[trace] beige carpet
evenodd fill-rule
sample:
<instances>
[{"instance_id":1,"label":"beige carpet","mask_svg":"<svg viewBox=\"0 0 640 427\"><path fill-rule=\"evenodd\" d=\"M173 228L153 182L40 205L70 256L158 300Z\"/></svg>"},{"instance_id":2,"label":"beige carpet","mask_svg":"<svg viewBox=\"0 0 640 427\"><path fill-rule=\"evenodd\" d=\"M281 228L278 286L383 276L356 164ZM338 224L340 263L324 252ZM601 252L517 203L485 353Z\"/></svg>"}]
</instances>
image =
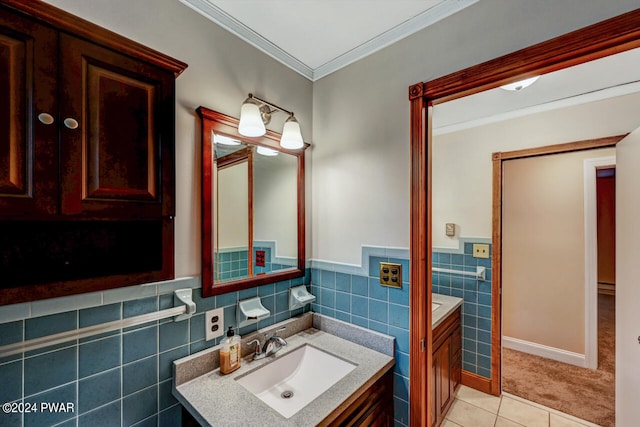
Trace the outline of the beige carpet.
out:
<instances>
[{"instance_id":1,"label":"beige carpet","mask_svg":"<svg viewBox=\"0 0 640 427\"><path fill-rule=\"evenodd\" d=\"M615 297L610 295L599 295L599 330L598 334L599 344L599 366L597 370L589 370L516 351L502 348L502 359L503 391L583 419L605 427L615 427Z\"/></svg>"}]
</instances>

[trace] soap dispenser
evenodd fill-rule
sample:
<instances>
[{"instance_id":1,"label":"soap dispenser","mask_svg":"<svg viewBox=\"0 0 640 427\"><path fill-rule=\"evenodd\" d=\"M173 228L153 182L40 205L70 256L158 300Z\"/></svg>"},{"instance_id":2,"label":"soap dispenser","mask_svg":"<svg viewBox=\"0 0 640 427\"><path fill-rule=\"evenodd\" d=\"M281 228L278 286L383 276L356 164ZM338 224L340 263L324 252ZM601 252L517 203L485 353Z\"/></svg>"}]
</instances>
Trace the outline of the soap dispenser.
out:
<instances>
[{"instance_id":1,"label":"soap dispenser","mask_svg":"<svg viewBox=\"0 0 640 427\"><path fill-rule=\"evenodd\" d=\"M220 357L220 372L223 374L227 374L236 370L240 367L241 351L241 341L240 337L236 336L232 326L230 325L225 338L221 343L221 348L219 353Z\"/></svg>"}]
</instances>

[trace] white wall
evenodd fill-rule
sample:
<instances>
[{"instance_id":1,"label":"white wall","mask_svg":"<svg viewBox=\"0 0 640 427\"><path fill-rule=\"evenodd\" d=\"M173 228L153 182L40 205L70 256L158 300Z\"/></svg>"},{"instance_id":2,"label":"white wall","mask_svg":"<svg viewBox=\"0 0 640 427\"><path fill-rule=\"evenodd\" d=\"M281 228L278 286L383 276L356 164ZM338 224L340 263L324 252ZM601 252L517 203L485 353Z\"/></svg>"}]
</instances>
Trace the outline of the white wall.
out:
<instances>
[{"instance_id":1,"label":"white wall","mask_svg":"<svg viewBox=\"0 0 640 427\"><path fill-rule=\"evenodd\" d=\"M189 66L176 82L176 182L175 277L200 275L200 147L199 122L194 110L200 105L238 118L241 104L250 91L296 113L305 140L312 140L312 83L306 79L175 0L46 0L51 4L187 63ZM269 128L280 132L286 115L274 115Z\"/></svg>"},{"instance_id":2,"label":"white wall","mask_svg":"<svg viewBox=\"0 0 640 427\"><path fill-rule=\"evenodd\" d=\"M360 61L316 82L313 88L313 146L309 170L312 187L310 218L312 230L311 258L347 263L360 264L361 244L408 248L409 244L409 112L408 87L505 54L619 14L637 7L637 0L624 0L613 3L606 0L569 0L558 2L553 0L522 1L484 0Z\"/></svg>"},{"instance_id":3,"label":"white wall","mask_svg":"<svg viewBox=\"0 0 640 427\"><path fill-rule=\"evenodd\" d=\"M640 228L637 223L640 216L640 199L638 195L638 185L640 178L640 127L617 145L616 162L616 321L616 425L623 426L637 425L640 418L640 405L638 405L638 393L640 386L640 265L637 258L640 253Z\"/></svg>"}]
</instances>

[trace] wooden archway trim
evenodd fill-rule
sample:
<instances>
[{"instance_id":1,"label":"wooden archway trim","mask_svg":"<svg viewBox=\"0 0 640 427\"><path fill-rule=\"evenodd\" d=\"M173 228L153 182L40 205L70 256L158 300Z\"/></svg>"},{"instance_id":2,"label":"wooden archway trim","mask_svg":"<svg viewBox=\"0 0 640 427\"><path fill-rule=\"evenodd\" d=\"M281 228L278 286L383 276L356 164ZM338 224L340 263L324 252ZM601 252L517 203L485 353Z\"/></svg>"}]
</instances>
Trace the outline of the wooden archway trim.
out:
<instances>
[{"instance_id":1,"label":"wooden archway trim","mask_svg":"<svg viewBox=\"0 0 640 427\"><path fill-rule=\"evenodd\" d=\"M431 157L432 138L430 134L430 111L433 105L483 91L530 76L555 71L635 48L640 47L640 8L627 13L486 62L427 82L420 82L409 87L409 97L411 104L411 196L410 225L411 229L410 254L411 299L410 350L410 423L416 426L432 426L431 375L431 292L432 288L431 271L432 243L431 220ZM493 366L489 390L495 394L500 394L500 371ZM496 283L501 283L494 273L493 295L499 295L500 287L496 288ZM500 330L493 330L493 339L500 334Z\"/></svg>"}]
</instances>

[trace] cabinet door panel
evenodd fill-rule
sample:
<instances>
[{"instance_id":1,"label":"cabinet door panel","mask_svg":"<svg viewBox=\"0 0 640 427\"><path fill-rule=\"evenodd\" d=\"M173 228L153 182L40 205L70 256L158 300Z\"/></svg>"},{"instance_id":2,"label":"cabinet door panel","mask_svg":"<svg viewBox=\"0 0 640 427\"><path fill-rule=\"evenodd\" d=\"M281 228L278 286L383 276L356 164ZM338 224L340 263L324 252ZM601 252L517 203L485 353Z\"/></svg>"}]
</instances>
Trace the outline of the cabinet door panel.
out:
<instances>
[{"instance_id":1,"label":"cabinet door panel","mask_svg":"<svg viewBox=\"0 0 640 427\"><path fill-rule=\"evenodd\" d=\"M62 214L82 214L130 217L173 215L173 75L145 63L66 35L61 35L61 89L60 108L62 116L74 119L79 124L76 129L61 127L61 152ZM163 199L167 202L163 208Z\"/></svg>"},{"instance_id":2,"label":"cabinet door panel","mask_svg":"<svg viewBox=\"0 0 640 427\"><path fill-rule=\"evenodd\" d=\"M86 97L87 137L83 149L87 154L83 200L122 199L157 201L157 165L156 156L158 149L153 126L156 87L152 84L113 72L94 64L85 64L87 90Z\"/></svg>"},{"instance_id":3,"label":"cabinet door panel","mask_svg":"<svg viewBox=\"0 0 640 427\"><path fill-rule=\"evenodd\" d=\"M57 134L55 123L44 124L37 120L38 113L47 113L54 121L56 113L55 90L57 37L55 32L26 18L0 10L0 87L0 214L4 217L55 213L57 206Z\"/></svg>"}]
</instances>

